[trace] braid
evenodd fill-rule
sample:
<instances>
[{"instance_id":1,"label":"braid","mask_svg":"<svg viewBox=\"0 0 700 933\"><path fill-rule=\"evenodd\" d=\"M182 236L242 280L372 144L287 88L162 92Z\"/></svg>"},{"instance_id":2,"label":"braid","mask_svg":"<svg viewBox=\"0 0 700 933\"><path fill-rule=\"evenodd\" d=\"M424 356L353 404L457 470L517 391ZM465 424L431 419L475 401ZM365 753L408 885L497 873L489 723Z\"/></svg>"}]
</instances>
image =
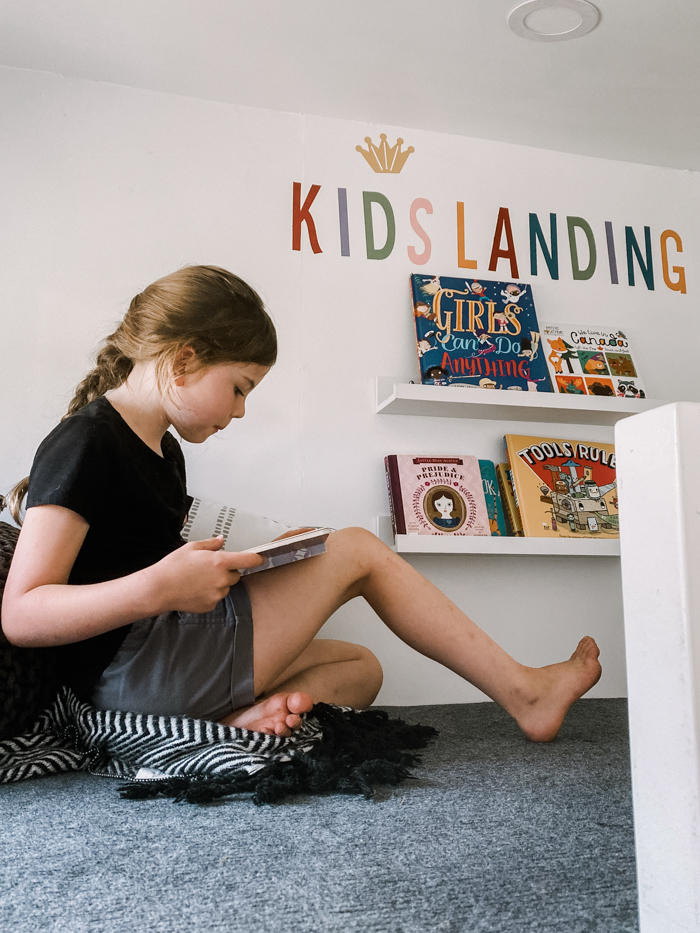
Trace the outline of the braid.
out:
<instances>
[{"instance_id":1,"label":"braid","mask_svg":"<svg viewBox=\"0 0 700 933\"><path fill-rule=\"evenodd\" d=\"M140 293L134 297L124 318L113 334L104 339L96 356L96 365L79 384L62 420L64 420L110 390L116 388L125 382L134 365L135 358L132 323L136 316L141 297Z\"/></svg>"},{"instance_id":2,"label":"braid","mask_svg":"<svg viewBox=\"0 0 700 933\"><path fill-rule=\"evenodd\" d=\"M25 477L11 488L5 497L0 496L0 505L7 508L16 524L21 526L21 511L22 503L28 491L29 485L29 477Z\"/></svg>"},{"instance_id":3,"label":"braid","mask_svg":"<svg viewBox=\"0 0 700 933\"><path fill-rule=\"evenodd\" d=\"M96 365L85 377L78 386L66 413L62 420L66 419L92 401L125 382L135 363L119 348L117 340L121 326L114 334L106 338L96 357Z\"/></svg>"},{"instance_id":4,"label":"braid","mask_svg":"<svg viewBox=\"0 0 700 933\"><path fill-rule=\"evenodd\" d=\"M65 420L90 402L122 384L127 378L135 363L119 347L123 323L114 333L105 339L96 357L96 365L79 384L66 413L61 420ZM25 477L11 488L4 499L0 495L0 506L6 506L15 522L22 526L21 514L22 504L29 490L29 477ZM134 306L135 298L130 308Z\"/></svg>"}]
</instances>

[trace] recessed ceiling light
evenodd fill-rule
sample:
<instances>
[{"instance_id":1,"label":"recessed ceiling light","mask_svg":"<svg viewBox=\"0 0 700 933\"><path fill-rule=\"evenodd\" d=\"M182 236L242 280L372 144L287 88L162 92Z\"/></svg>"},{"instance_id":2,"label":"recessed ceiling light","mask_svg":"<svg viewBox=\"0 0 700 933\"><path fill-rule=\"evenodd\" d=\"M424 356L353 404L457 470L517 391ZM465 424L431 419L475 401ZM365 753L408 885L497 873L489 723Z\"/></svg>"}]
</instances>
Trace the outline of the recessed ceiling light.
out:
<instances>
[{"instance_id":1,"label":"recessed ceiling light","mask_svg":"<svg viewBox=\"0 0 700 933\"><path fill-rule=\"evenodd\" d=\"M538 41L562 41L580 37L592 31L599 22L601 12L587 0L526 0L511 11L508 18L508 25L520 37Z\"/></svg>"}]
</instances>

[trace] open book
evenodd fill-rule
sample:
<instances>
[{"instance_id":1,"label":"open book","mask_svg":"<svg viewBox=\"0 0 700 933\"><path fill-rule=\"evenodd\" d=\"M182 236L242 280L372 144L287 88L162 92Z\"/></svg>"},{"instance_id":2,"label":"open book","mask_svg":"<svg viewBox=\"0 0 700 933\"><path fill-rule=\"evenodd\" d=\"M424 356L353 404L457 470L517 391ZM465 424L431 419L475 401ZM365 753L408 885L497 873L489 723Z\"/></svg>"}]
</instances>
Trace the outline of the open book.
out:
<instances>
[{"instance_id":1,"label":"open book","mask_svg":"<svg viewBox=\"0 0 700 933\"><path fill-rule=\"evenodd\" d=\"M258 572L289 563L305 559L322 554L326 551L326 540L328 536L334 529L326 527L313 530L261 545L246 549L245 553L256 553L266 558L265 563L255 567L239 570L242 576Z\"/></svg>"},{"instance_id":2,"label":"open book","mask_svg":"<svg viewBox=\"0 0 700 933\"><path fill-rule=\"evenodd\" d=\"M252 573L315 556L326 551L325 541L334 528L319 528L277 541L271 540L291 530L289 526L263 517L250 514L208 499L195 497L190 508L187 520L181 534L185 541L198 541L220 536L224 538L224 550L234 552L248 551L262 554L266 559L265 563L257 567L241 570L242 575Z\"/></svg>"}]
</instances>

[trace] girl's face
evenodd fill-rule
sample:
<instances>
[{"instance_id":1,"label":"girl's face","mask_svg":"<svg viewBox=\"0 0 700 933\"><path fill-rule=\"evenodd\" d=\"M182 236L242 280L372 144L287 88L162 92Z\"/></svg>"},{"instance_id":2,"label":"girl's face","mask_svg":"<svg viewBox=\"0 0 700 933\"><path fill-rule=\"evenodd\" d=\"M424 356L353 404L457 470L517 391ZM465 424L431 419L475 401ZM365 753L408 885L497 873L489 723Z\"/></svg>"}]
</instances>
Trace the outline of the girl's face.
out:
<instances>
[{"instance_id":1,"label":"girl's face","mask_svg":"<svg viewBox=\"0 0 700 933\"><path fill-rule=\"evenodd\" d=\"M192 443L201 443L212 435L223 429L235 418L242 418L245 413L245 400L248 395L269 371L269 367L251 363L228 363L211 366L178 376L174 379L169 397L164 398L167 418L183 439Z\"/></svg>"}]
</instances>

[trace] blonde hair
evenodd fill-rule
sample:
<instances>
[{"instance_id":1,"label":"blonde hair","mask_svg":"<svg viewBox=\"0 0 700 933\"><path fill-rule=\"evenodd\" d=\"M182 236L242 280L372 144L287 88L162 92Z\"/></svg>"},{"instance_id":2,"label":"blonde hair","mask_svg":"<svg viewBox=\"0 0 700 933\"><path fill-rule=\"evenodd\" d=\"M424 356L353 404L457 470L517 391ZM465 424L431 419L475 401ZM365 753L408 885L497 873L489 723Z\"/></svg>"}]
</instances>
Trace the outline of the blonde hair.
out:
<instances>
[{"instance_id":1,"label":"blonde hair","mask_svg":"<svg viewBox=\"0 0 700 933\"><path fill-rule=\"evenodd\" d=\"M163 392L172 375L174 360L180 350L190 346L195 352L195 366L199 368L234 362L272 366L276 360L277 344L275 328L258 294L240 278L220 267L197 265L183 268L154 282L134 297L124 318L115 331L104 339L97 352L95 366L79 384L62 420L69 417L100 396L124 383L136 363L155 361L158 384ZM14 520L21 525L21 507L29 486L28 476L7 493L6 504Z\"/></svg>"}]
</instances>

